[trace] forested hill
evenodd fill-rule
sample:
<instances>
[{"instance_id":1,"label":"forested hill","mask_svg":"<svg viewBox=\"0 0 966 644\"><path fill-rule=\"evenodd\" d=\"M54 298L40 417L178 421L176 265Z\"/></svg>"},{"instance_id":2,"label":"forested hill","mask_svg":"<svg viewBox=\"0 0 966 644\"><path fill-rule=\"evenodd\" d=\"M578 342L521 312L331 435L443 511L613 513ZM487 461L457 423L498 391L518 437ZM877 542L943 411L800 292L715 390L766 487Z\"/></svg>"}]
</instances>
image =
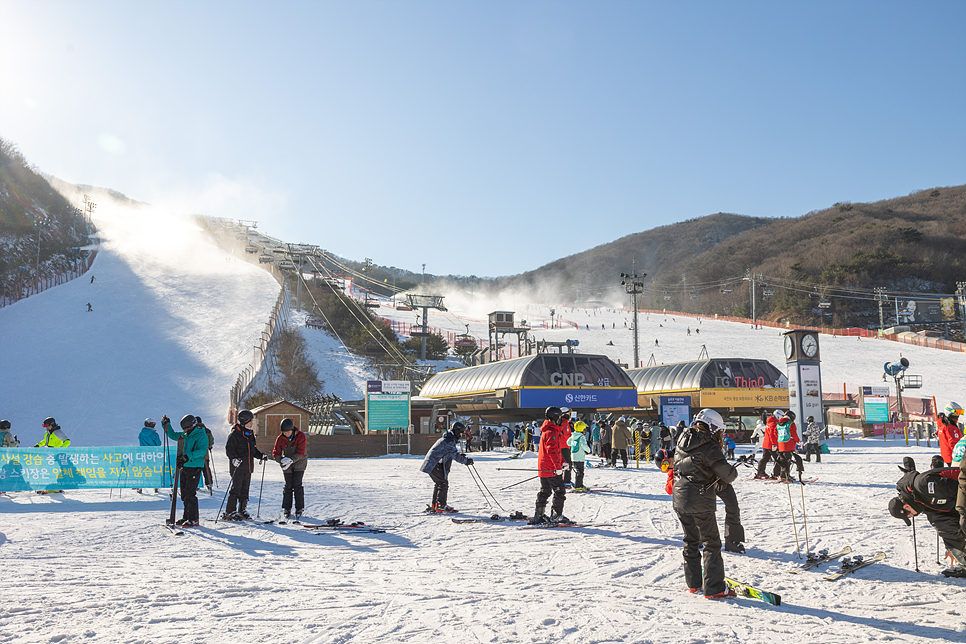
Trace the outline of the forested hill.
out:
<instances>
[{"instance_id":1,"label":"forested hill","mask_svg":"<svg viewBox=\"0 0 966 644\"><path fill-rule=\"evenodd\" d=\"M751 315L749 282L741 279L748 274L765 276L759 287L758 316L807 324L817 322L819 300L835 301L825 320L838 326L861 325L876 305L862 294L881 286L891 293L953 293L966 276L966 185L918 191L907 196L871 203L842 203L795 218L766 218L720 213L640 232L556 261L529 272L496 281L497 287L546 288L549 281L562 302L612 301L622 292L620 272L647 273L644 283L647 294L638 300L642 308L681 310L701 314ZM765 289L774 292L768 297L760 297Z\"/></svg>"}]
</instances>

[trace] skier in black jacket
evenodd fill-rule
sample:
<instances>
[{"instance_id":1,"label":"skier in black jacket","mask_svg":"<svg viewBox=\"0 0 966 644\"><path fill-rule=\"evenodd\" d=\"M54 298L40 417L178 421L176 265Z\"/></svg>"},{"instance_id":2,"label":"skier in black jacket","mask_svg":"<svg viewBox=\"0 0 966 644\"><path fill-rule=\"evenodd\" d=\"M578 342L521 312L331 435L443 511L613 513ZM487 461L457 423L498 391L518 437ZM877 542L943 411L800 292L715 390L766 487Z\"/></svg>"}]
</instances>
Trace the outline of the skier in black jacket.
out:
<instances>
[{"instance_id":1,"label":"skier in black jacket","mask_svg":"<svg viewBox=\"0 0 966 644\"><path fill-rule=\"evenodd\" d=\"M889 512L896 518L904 520L907 525L911 525L910 518L924 513L930 524L937 530L947 549L947 558L951 558L954 567L962 568L966 567L966 536L960 527L960 516L955 507L958 490L957 480L949 477L950 473L958 473L959 467L943 467L932 469L922 473L916 472L913 460L906 456L900 469L905 473L896 485L899 495L889 501ZM962 574L966 577L966 569Z\"/></svg>"},{"instance_id":2,"label":"skier in black jacket","mask_svg":"<svg viewBox=\"0 0 966 644\"><path fill-rule=\"evenodd\" d=\"M673 507L684 529L684 543L685 576L690 592L697 593L703 588L706 598L720 598L734 596L734 591L726 587L720 537L715 516L716 499L715 486L720 482L728 485L737 478L737 470L725 459L715 434L724 431L725 424L720 414L712 409L703 409L694 417L694 422L678 436L674 458ZM703 563L700 550L703 544Z\"/></svg>"},{"instance_id":3,"label":"skier in black jacket","mask_svg":"<svg viewBox=\"0 0 966 644\"><path fill-rule=\"evenodd\" d=\"M222 519L227 520L237 520L252 519L247 510L251 477L254 470L254 459L265 462L269 457L258 450L252 428L254 417L251 411L243 410L238 413L237 422L229 436L226 445L226 453L229 460L231 479L231 485L227 499L226 509Z\"/></svg>"}]
</instances>

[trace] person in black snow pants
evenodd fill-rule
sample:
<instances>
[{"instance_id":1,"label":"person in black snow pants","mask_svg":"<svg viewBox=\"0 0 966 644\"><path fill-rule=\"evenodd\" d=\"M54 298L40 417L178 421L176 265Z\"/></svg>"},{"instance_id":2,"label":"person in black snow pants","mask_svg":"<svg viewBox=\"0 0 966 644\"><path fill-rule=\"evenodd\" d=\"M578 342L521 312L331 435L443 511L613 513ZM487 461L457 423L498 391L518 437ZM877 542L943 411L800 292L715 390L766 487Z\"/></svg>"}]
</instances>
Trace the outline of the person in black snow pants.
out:
<instances>
[{"instance_id":1,"label":"person in black snow pants","mask_svg":"<svg viewBox=\"0 0 966 644\"><path fill-rule=\"evenodd\" d=\"M434 484L434 490L431 504L427 506L426 513L451 513L457 511L447 504L448 488L448 477L453 459L468 466L473 464L473 459L467 457L458 451L457 442L463 435L465 428L464 423L456 422L433 446L425 457L420 470L429 475Z\"/></svg>"},{"instance_id":2,"label":"person in black snow pants","mask_svg":"<svg viewBox=\"0 0 966 644\"><path fill-rule=\"evenodd\" d=\"M254 463L256 459L263 462L269 457L258 450L252 428L254 416L250 410L242 410L238 414L236 423L226 442L226 453L229 460L231 479L231 485L227 499L226 509L222 519L227 520L246 520L252 518L247 511L251 478L254 468Z\"/></svg>"},{"instance_id":3,"label":"person in black snow pants","mask_svg":"<svg viewBox=\"0 0 966 644\"><path fill-rule=\"evenodd\" d=\"M729 484L737 478L737 471L725 458L715 435L725 430L725 424L720 414L712 409L703 409L695 416L693 424L684 430L678 438L674 456L673 507L682 525L685 545L683 550L685 579L690 592L697 593L703 589L706 598L721 598L735 595L734 591L726 586L723 560L721 554L721 541L715 517L715 487L718 482Z\"/></svg>"}]
</instances>

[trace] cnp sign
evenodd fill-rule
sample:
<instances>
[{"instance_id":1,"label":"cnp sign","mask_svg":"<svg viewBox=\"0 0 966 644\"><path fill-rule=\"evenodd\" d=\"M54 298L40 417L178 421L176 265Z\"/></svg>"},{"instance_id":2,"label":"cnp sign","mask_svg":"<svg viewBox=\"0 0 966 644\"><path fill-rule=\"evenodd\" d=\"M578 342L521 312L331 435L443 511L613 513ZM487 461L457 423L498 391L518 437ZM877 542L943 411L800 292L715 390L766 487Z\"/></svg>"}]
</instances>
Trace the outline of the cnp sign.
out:
<instances>
[{"instance_id":1,"label":"cnp sign","mask_svg":"<svg viewBox=\"0 0 966 644\"><path fill-rule=\"evenodd\" d=\"M581 387L585 382L585 376L580 373L566 373L554 372L550 374L550 385L557 387L563 386L566 387Z\"/></svg>"}]
</instances>

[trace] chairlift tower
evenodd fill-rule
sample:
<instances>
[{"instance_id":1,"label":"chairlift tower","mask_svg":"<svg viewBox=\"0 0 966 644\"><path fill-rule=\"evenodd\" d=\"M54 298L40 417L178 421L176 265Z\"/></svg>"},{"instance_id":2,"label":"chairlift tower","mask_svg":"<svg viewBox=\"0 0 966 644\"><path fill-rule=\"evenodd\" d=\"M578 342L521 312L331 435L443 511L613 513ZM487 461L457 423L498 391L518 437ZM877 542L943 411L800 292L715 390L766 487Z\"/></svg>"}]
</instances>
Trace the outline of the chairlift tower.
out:
<instances>
[{"instance_id":1,"label":"chairlift tower","mask_svg":"<svg viewBox=\"0 0 966 644\"><path fill-rule=\"evenodd\" d=\"M443 296L437 295L407 294L407 298L409 302L409 306L414 309L418 308L422 308L421 325L421 331L410 333L411 337L421 337L421 342L420 359L426 360L426 352L427 338L430 334L427 327L428 310L433 309L441 311L448 311L443 304Z\"/></svg>"}]
</instances>

